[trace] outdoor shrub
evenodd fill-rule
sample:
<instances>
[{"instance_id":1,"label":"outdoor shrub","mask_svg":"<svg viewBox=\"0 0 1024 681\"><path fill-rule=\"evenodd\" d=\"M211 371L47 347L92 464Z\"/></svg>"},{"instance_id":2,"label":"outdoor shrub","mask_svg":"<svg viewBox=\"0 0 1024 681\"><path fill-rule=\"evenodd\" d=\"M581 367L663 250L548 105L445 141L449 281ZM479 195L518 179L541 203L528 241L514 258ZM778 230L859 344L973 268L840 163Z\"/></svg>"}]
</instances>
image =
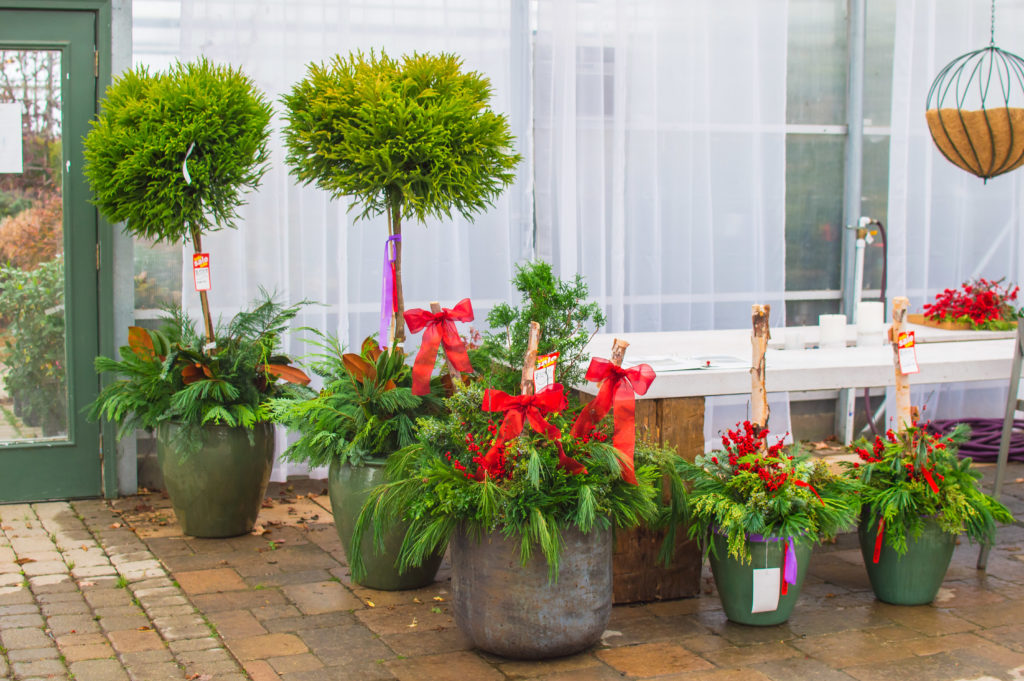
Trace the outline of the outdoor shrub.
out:
<instances>
[{"instance_id":1,"label":"outdoor shrub","mask_svg":"<svg viewBox=\"0 0 1024 681\"><path fill-rule=\"evenodd\" d=\"M18 411L27 425L43 425L44 435L51 435L66 430L66 400L64 293L64 266L63 257L59 256L30 270L0 265L0 314L8 323L3 360L6 371L4 382L6 390L18 405Z\"/></svg>"},{"instance_id":2,"label":"outdoor shrub","mask_svg":"<svg viewBox=\"0 0 1024 681\"><path fill-rule=\"evenodd\" d=\"M31 269L43 262L49 261L63 252L63 212L62 199L60 193L50 193L37 201L30 207L12 216L0 220L0 262L20 269Z\"/></svg>"}]
</instances>

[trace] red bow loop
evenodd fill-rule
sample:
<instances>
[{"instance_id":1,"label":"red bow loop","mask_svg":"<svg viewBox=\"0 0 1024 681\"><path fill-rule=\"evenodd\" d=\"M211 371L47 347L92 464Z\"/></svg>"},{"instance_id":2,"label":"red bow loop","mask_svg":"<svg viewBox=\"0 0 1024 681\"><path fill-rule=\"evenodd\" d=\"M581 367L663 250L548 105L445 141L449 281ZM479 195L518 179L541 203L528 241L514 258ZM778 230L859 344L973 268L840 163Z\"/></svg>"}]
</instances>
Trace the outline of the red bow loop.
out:
<instances>
[{"instance_id":1,"label":"red bow loop","mask_svg":"<svg viewBox=\"0 0 1024 681\"><path fill-rule=\"evenodd\" d=\"M656 377L655 371L647 364L640 364L627 369L622 368L603 358L592 358L586 374L586 380L592 382L600 382L606 379L611 379L617 384L623 380L628 380L635 394L645 395Z\"/></svg>"},{"instance_id":2,"label":"red bow loop","mask_svg":"<svg viewBox=\"0 0 1024 681\"><path fill-rule=\"evenodd\" d=\"M635 474L634 456L635 452L635 394L646 394L657 374L647 363L624 369L603 358L593 358L587 370L586 379L593 382L602 382L598 394L581 412L574 423L571 432L574 437L582 437L592 431L609 411L613 411L613 445L618 452L624 481L633 484L638 484Z\"/></svg>"},{"instance_id":3,"label":"red bow loop","mask_svg":"<svg viewBox=\"0 0 1024 681\"><path fill-rule=\"evenodd\" d=\"M453 308L444 308L438 313L422 309L413 309L405 311L404 318L411 334L424 329L422 342L413 367L413 381L412 392L417 395L427 395L430 391L429 382L436 360L439 347L443 346L448 359L456 370L467 372L473 371L466 348L455 327L454 321L468 322L474 319L470 298L464 298Z\"/></svg>"},{"instance_id":4,"label":"red bow loop","mask_svg":"<svg viewBox=\"0 0 1024 681\"><path fill-rule=\"evenodd\" d=\"M586 469L580 464L566 455L560 441L561 431L544 418L545 414L563 411L567 406L567 401L561 384L554 383L532 395L513 396L496 389L485 390L481 410L506 413L499 428L494 443L482 458L477 475L478 479L482 479L486 471L497 463L502 447L510 440L521 435L527 422L537 432L555 442L558 449L560 466L573 473L585 473Z\"/></svg>"}]
</instances>

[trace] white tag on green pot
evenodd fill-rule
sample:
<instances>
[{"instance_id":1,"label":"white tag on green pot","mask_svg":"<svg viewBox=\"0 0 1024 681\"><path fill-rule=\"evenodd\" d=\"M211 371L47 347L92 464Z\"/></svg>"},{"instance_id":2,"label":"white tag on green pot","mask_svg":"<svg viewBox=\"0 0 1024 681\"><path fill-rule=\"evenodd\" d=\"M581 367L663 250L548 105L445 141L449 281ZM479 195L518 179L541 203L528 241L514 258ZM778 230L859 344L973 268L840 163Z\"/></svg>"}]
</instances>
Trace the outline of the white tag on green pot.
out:
<instances>
[{"instance_id":1,"label":"white tag on green pot","mask_svg":"<svg viewBox=\"0 0 1024 681\"><path fill-rule=\"evenodd\" d=\"M753 569L753 576L752 605L751 613L770 612L777 610L780 596L781 572L780 568L766 568L762 569Z\"/></svg>"}]
</instances>

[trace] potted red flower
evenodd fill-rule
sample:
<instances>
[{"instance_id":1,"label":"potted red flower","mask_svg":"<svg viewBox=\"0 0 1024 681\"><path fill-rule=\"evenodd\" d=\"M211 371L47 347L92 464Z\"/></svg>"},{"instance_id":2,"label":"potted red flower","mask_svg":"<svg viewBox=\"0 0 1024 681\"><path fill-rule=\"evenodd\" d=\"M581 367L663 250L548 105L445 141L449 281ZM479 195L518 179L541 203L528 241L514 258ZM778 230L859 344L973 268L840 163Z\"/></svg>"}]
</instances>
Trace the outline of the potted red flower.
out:
<instances>
[{"instance_id":1,"label":"potted red flower","mask_svg":"<svg viewBox=\"0 0 1024 681\"><path fill-rule=\"evenodd\" d=\"M957 448L968 438L969 428L962 424L949 434L934 434L922 425L915 423L898 432L891 430L871 443L862 440L851 447L861 461L844 462L847 477L860 485L859 498L863 507L858 536L871 583L877 599L893 604L912 605L931 603L943 581L959 535L966 534L972 541L989 542L993 540L997 523L1014 522L1006 506L977 489L981 474L972 468L970 458L958 459Z\"/></svg>"},{"instance_id":2,"label":"potted red flower","mask_svg":"<svg viewBox=\"0 0 1024 681\"><path fill-rule=\"evenodd\" d=\"M1006 330L1016 326L1017 310L1012 304L1018 298L1019 286L1002 286L1002 279L994 281L981 278L974 281L966 282L956 289L947 288L937 295L933 303L923 305L924 315L909 315L908 320L915 323L929 323L947 328L953 328L995 330Z\"/></svg>"},{"instance_id":3,"label":"potted red flower","mask_svg":"<svg viewBox=\"0 0 1024 681\"><path fill-rule=\"evenodd\" d=\"M725 614L733 622L764 627L786 622L798 598L813 545L854 522L856 506L849 493L852 486L832 475L824 462L784 448L781 438L773 444L768 443L769 431L747 420L722 436L723 449L697 456L692 464L680 458L674 463L681 477L693 485L687 499L691 537L698 539L708 555Z\"/></svg>"}]
</instances>

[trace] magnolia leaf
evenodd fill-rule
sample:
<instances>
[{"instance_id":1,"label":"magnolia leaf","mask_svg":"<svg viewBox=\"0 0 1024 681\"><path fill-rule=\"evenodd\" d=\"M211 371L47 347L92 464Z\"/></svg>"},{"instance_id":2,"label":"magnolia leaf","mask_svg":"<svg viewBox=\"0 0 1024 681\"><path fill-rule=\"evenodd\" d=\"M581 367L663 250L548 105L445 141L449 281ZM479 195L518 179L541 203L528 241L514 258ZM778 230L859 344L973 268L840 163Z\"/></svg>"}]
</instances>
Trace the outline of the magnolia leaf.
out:
<instances>
[{"instance_id":1,"label":"magnolia leaf","mask_svg":"<svg viewBox=\"0 0 1024 681\"><path fill-rule=\"evenodd\" d=\"M382 353L377 342L371 337L367 337L363 342L361 348L361 354L366 357L370 357L371 361L376 362Z\"/></svg>"},{"instance_id":2,"label":"magnolia leaf","mask_svg":"<svg viewBox=\"0 0 1024 681\"><path fill-rule=\"evenodd\" d=\"M277 364L264 364L264 371L273 376L295 384L308 385L311 380L307 374L298 368L287 365Z\"/></svg>"},{"instance_id":3,"label":"magnolia leaf","mask_svg":"<svg viewBox=\"0 0 1024 681\"><path fill-rule=\"evenodd\" d=\"M153 359L156 355L153 341L148 331L142 327L134 326L130 326L128 335L129 345L136 355L145 359Z\"/></svg>"},{"instance_id":4,"label":"magnolia leaf","mask_svg":"<svg viewBox=\"0 0 1024 681\"><path fill-rule=\"evenodd\" d=\"M376 380L376 369L374 365L360 356L353 353L345 353L341 358L346 369L353 378L360 383L363 383L365 379Z\"/></svg>"},{"instance_id":5,"label":"magnolia leaf","mask_svg":"<svg viewBox=\"0 0 1024 681\"><path fill-rule=\"evenodd\" d=\"M384 392L389 391L395 389L397 386L394 380L389 379L386 383L384 387Z\"/></svg>"},{"instance_id":6,"label":"magnolia leaf","mask_svg":"<svg viewBox=\"0 0 1024 681\"><path fill-rule=\"evenodd\" d=\"M207 368L199 364L190 364L182 368L181 373L183 381L186 385L202 380L207 373L203 370Z\"/></svg>"}]
</instances>

